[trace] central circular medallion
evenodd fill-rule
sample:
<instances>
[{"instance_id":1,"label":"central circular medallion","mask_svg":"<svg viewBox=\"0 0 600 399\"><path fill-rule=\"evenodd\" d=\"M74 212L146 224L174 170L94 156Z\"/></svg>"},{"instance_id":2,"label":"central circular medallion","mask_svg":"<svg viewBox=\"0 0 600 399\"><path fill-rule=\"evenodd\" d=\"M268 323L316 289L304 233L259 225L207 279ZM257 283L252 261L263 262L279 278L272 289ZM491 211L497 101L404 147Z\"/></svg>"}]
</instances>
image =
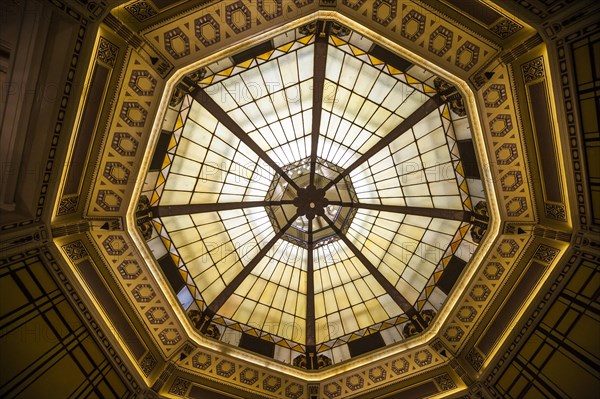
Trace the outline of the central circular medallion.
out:
<instances>
[{"instance_id":1,"label":"central circular medallion","mask_svg":"<svg viewBox=\"0 0 600 399\"><path fill-rule=\"evenodd\" d=\"M274 203L266 207L271 223L277 232L298 214L298 216L284 235L284 239L304 247L309 245L318 246L337 240L337 236L327 220L332 221L342 232L347 229L356 211L348 205L357 201L356 195L350 179L346 177L325 190L329 183L342 173L343 169L329 162L317 157L314 176L310 172L310 158L306 158L288 165L282 168L299 188L295 188L277 174L274 177L265 200ZM286 203L276 204L281 201Z\"/></svg>"},{"instance_id":2,"label":"central circular medallion","mask_svg":"<svg viewBox=\"0 0 600 399\"><path fill-rule=\"evenodd\" d=\"M299 216L304 216L309 220L313 220L317 215L322 217L325 213L325 208L329 203L328 199L325 196L325 189L317 189L315 185L309 185L305 188L301 188L297 193L297 196L294 200L294 204L298 209Z\"/></svg>"}]
</instances>

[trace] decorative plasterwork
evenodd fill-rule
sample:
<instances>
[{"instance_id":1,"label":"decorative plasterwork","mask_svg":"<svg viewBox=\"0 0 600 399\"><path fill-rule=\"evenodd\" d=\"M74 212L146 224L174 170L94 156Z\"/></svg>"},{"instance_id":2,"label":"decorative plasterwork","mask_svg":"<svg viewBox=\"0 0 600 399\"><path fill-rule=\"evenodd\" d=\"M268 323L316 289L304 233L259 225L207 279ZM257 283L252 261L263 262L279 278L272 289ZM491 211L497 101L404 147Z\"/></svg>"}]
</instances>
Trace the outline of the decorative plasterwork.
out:
<instances>
[{"instance_id":1,"label":"decorative plasterwork","mask_svg":"<svg viewBox=\"0 0 600 399\"><path fill-rule=\"evenodd\" d=\"M421 8L409 1L387 0L379 0L374 2L338 2L336 10L389 37L393 37L409 49L424 57L438 57L439 64L461 77L467 77L470 71L478 69L489 62L498 52L500 48L462 28L445 21L442 15L436 15ZM159 25L144 33L145 38L177 67L183 66L198 58L198 54L210 53L228 46L257 29L264 29L265 24L282 23L314 11L318 6L317 2L289 2L283 7L277 2L277 8L266 14L263 2L254 3L238 1L231 4L222 2L197 10L174 21ZM180 39L175 50L170 39L175 34Z\"/></svg>"},{"instance_id":2,"label":"decorative plasterwork","mask_svg":"<svg viewBox=\"0 0 600 399\"><path fill-rule=\"evenodd\" d=\"M17 223L2 223L0 230L5 231L18 227L29 225L40 221L41 219L52 179L53 168L55 167L58 146L63 129L66 125L66 115L70 97L73 92L76 85L75 80L75 75L78 65L81 67L80 56L82 46L86 33L88 20L78 12L66 4L61 1L57 1L56 6L63 10L68 15L76 20L81 24L76 27L76 37L66 78L62 87L61 100L54 125L48 158L44 160L44 169L38 172L43 176L36 208L33 217L29 218ZM78 197L71 197L63 203L56 204L57 208L61 207L65 213L70 212L77 207Z\"/></svg>"},{"instance_id":3,"label":"decorative plasterwork","mask_svg":"<svg viewBox=\"0 0 600 399\"><path fill-rule=\"evenodd\" d=\"M106 260L111 266L111 271L132 305L144 313L140 315L142 320L154 334L157 342L167 354L177 350L177 345L185 331L174 320L172 309L165 305L166 301L145 265L139 265L129 244L125 233L100 233L97 231L90 233L97 247L111 247L114 242L119 242L118 248L110 251L111 255ZM466 338L462 332L471 331L483 313L482 309L489 305L494 294L499 288L506 274L502 270L514 268L516 262L529 240L529 236L524 236L502 236L496 249L484 263L486 266L477 274L476 279L467 290L469 294L456 306L455 320L442 329L445 342L448 348L454 349L464 343ZM344 383L357 373L374 376L360 386L352 385L355 389L343 388L357 394L365 389L390 383L444 363L446 359L438 354L433 348L421 346L361 367L345 377L335 377L331 383L335 384ZM214 378L216 364L212 359L225 359L218 351L198 350L182 364L199 374ZM220 376L225 379L230 378L225 374L242 371L253 364L234 359L234 367L227 363L227 370L222 364ZM82 245L80 240L70 245L65 244L63 248ZM248 385L259 389L260 381ZM536 253L545 253L545 249L542 245ZM288 391L286 384L279 393ZM141 366L148 360L142 360Z\"/></svg>"},{"instance_id":4,"label":"decorative plasterwork","mask_svg":"<svg viewBox=\"0 0 600 399\"><path fill-rule=\"evenodd\" d=\"M164 82L148 64L144 58L137 52L129 51L126 56L128 66L122 72L123 80L129 83L122 85L115 102L108 131L104 140L105 144L103 151L101 173L97 174L95 184L90 189L90 196L87 201L88 205L86 213L90 216L99 216L109 214L117 214L122 211L123 198L127 198L132 180L136 179L134 166L142 154L138 151L141 143L153 120L152 116L158 103L158 98L152 94L160 91Z\"/></svg>"},{"instance_id":5,"label":"decorative plasterwork","mask_svg":"<svg viewBox=\"0 0 600 399\"><path fill-rule=\"evenodd\" d=\"M144 240L123 231L92 230L88 235L93 245L84 249L104 260L114 281L165 358L177 353L178 348L190 337L203 347L186 358L182 365L193 374L233 383L240 387L289 398L300 397L298 385L308 393L307 381L327 381L334 391L357 393L387 385L425 369L438 367L448 363L438 352L424 343L437 336L453 352L464 346L474 328L494 299L500 287L513 270L531 238L530 233L500 236L493 242L482 243L476 256L483 267L466 269L464 278L455 292L467 291L461 298L457 293L436 319L428 332L406 344L384 349L344 364L345 374L336 376L342 369L334 366L315 373L302 372L290 366L269 361L262 357L242 352L197 334L188 323L173 293L162 291L167 282L155 266L148 266L147 248L136 249ZM121 84L114 100L105 104L110 110L106 114L111 115L89 192L82 193L86 217L128 216L128 226L134 230L132 212L136 206L128 201L140 189L134 188L140 169L147 167L149 160L142 161L143 153L154 145L157 132L153 125L164 109L156 93L169 93L182 75L201 66L198 62L177 72L168 83L159 77L142 54L127 48L117 36L111 38L126 56L123 69L119 71ZM421 62L446 78L453 79L446 70L464 78L492 60L499 50L488 43L432 14L425 15L410 2L398 2L396 15L392 16L389 4L396 5L395 1L378 3L389 8L391 20L384 24L383 9L373 10L372 2L345 2L337 2L342 11L358 23L334 13L320 13L295 23L299 25L317 17L338 19L360 30L363 23L377 29L379 40L402 56L408 56L399 44L407 46L419 55L434 60ZM500 212L503 219L532 224L536 219L525 149L515 99L514 86L507 66L500 64L493 70L494 76L473 96L466 95L470 110L479 109L484 140L478 140L476 150L485 158L486 151L491 157L488 180L496 186L498 205L491 204L491 212ZM242 2L251 14L250 27L243 25L237 34L225 21L225 6L220 3L212 8L201 10L146 32L144 37L162 51L164 56L178 67L197 61L208 63L218 59L209 56L214 50L236 44L237 48L225 50L218 58L240 50L244 38L258 31L282 32L281 24L316 9L317 3L305 3L301 9L278 8L267 18L260 4ZM183 32L171 40L171 47L178 54L187 53L185 36L189 42L189 54L174 58L166 48L165 33L176 28ZM83 253L75 248L77 239L60 238L60 247L71 245L71 256ZM145 356L139 363L141 374L146 375L153 360ZM211 14L200 31L206 42L198 37L195 20ZM138 82L141 75L153 83L143 88L126 82ZM498 221L488 229L488 236L493 238L500 226ZM470 93L466 84L457 82L462 92ZM114 167L119 162L119 173L103 172ZM214 353L209 363L200 353ZM549 259L546 252L538 250L538 257ZM450 386L446 379L440 378L438 385ZM259 368L258 380L249 370ZM474 112L469 117L476 122L479 118ZM556 261L563 255L559 252L552 261Z\"/></svg>"},{"instance_id":6,"label":"decorative plasterwork","mask_svg":"<svg viewBox=\"0 0 600 399\"><path fill-rule=\"evenodd\" d=\"M457 80L446 72L430 62L411 54L405 49L380 37L384 44L404 57L412 59L419 58L418 62L432 69L436 73L459 87L466 95L465 101L469 101L470 119L477 120L475 114L477 107L474 97L470 93L467 85ZM470 276L475 272L476 266L481 260L492 243L493 238L499 227L498 218L492 217L493 224L489 229L490 233L481 245L482 249L475 254L474 260L465 275ZM170 80L164 90L169 94L171 89L183 75L199 68L203 65L223 58L223 53L203 60L199 63L193 64L178 71ZM424 334L416 341L411 342L410 347L413 347L433 337L444 319L448 316L449 312L458 298L457 293L449 301L450 305L442 311L434 323L435 327L428 333ZM324 13L320 12L319 16L339 19L341 23L346 25L364 35L368 36L374 34L361 26L335 13ZM487 159L484 149L485 145L479 125L475 122L472 133L475 138L476 151L481 159ZM146 262L153 263L152 258L143 242L136 232L132 232L132 237L137 244ZM276 370L284 369L293 375L304 375L304 373L296 369L290 370L286 367L282 367L279 363L272 364L261 358L260 364L268 364ZM150 140L149 146L153 147L160 131L160 123L156 122ZM169 95L163 100L164 104L160 106L156 121L161 121L168 102ZM392 354L398 350L384 350L379 353L377 358L381 359ZM187 333L198 338L199 334L190 325L185 325ZM176 298L169 298L177 312L181 312L181 317L184 317ZM324 369L323 376L330 375L336 372L336 367ZM151 161L147 156L142 165L141 169L145 171ZM492 215L496 215L497 208L493 199L490 211ZM491 176L482 179L487 186L493 180ZM461 292L464 284L458 284L455 293ZM304 21L300 20L294 23L297 27L303 25ZM357 365L369 363L363 359L359 364L355 361L350 362ZM134 214L128 213L128 219L132 218ZM290 30L289 24L284 30ZM490 187L485 187L488 191L493 189ZM137 186L140 191L141 185ZM273 31L273 35L278 33ZM484 170L484 174L489 172ZM139 191L134 196L139 195Z\"/></svg>"},{"instance_id":7,"label":"decorative plasterwork","mask_svg":"<svg viewBox=\"0 0 600 399\"><path fill-rule=\"evenodd\" d=\"M569 154L571 158L571 166L574 176L573 183L576 188L576 192L580 194L574 196L577 202L577 211L579 215L579 220L580 226L584 229L588 229L587 225L589 221L589 210L585 207L586 196L580 193L586 192L585 181L583 170L585 166L582 156L583 153L577 127L577 121L574 103L575 95L574 84L571 79L567 47L575 40L580 39L585 32L579 31L568 36L566 40L560 39L556 42L560 78L556 80L560 81L560 87L556 87L557 94L560 93L560 97L559 103L563 104L562 108L562 112L565 116L566 123L565 127L568 135Z\"/></svg>"},{"instance_id":8,"label":"decorative plasterwork","mask_svg":"<svg viewBox=\"0 0 600 399\"><path fill-rule=\"evenodd\" d=\"M493 155L491 167L498 178L494 180L498 190L501 194L501 212L506 216L506 220L533 221L536 217L529 176L527 153L525 152L524 139L520 133L519 119L509 71L506 65L499 64L494 70L494 74L491 80L484 84L480 91L480 101L483 105L483 109L480 114L483 120L483 126L487 134L489 150Z\"/></svg>"},{"instance_id":9,"label":"decorative plasterwork","mask_svg":"<svg viewBox=\"0 0 600 399\"><path fill-rule=\"evenodd\" d=\"M115 62L118 54L119 48L108 40L102 37L101 36L98 44L97 55L97 60L106 64L111 67L115 67Z\"/></svg>"},{"instance_id":10,"label":"decorative plasterwork","mask_svg":"<svg viewBox=\"0 0 600 399\"><path fill-rule=\"evenodd\" d=\"M157 11L153 6L151 2L144 0L138 0L124 6L124 9L133 15L137 20L141 22L154 16L157 15Z\"/></svg>"},{"instance_id":11,"label":"decorative plasterwork","mask_svg":"<svg viewBox=\"0 0 600 399\"><path fill-rule=\"evenodd\" d=\"M469 71L476 70L485 65L498 53L499 49L489 42L476 36L462 27L457 26L446 20L443 15L438 15L418 6L414 2L392 0L388 1L364 2L353 2L345 1L338 5L338 10L345 15L395 40L421 56L426 57L460 77L469 77Z\"/></svg>"},{"instance_id":12,"label":"decorative plasterwork","mask_svg":"<svg viewBox=\"0 0 600 399\"><path fill-rule=\"evenodd\" d=\"M164 56L178 68L188 65L201 57L232 45L258 31L263 31L267 25L273 26L281 24L318 10L318 3L313 1L287 1L284 5L279 2L251 2L239 0L235 2L216 2L206 7L198 9L177 19L154 27L143 33L146 40L162 52ZM169 38L176 34L179 39L175 45Z\"/></svg>"},{"instance_id":13,"label":"decorative plasterwork","mask_svg":"<svg viewBox=\"0 0 600 399\"><path fill-rule=\"evenodd\" d=\"M485 313L486 305L490 303L498 290L502 287L503 283L513 270L519 258L531 239L530 235L503 235L496 242L495 249L491 251L482 264L477 274L465 291L465 294L460 302L455 308L452 316L442 330L441 338L446 346L454 353L458 353L459 349L470 336L467 332L472 331L480 319Z\"/></svg>"},{"instance_id":14,"label":"decorative plasterwork","mask_svg":"<svg viewBox=\"0 0 600 399\"><path fill-rule=\"evenodd\" d=\"M120 285L120 290L130 302L138 313L138 317L146 324L158 347L162 349L165 356L169 356L178 349L184 335L181 326L169 305L165 302L160 287L151 276L148 266L139 258L132 242L126 232L105 232L96 230L89 233L89 237L94 244L95 248L100 249L105 253L105 263L110 269L112 276Z\"/></svg>"},{"instance_id":15,"label":"decorative plasterwork","mask_svg":"<svg viewBox=\"0 0 600 399\"><path fill-rule=\"evenodd\" d=\"M556 117L552 112L554 99L553 90L549 81L549 72L544 55L537 56L539 50L527 55L525 63L520 63L520 74L525 87L525 95L528 103L527 112L523 119L528 120L526 129L532 129L535 155L539 166L538 170L539 178L542 188L543 209L545 216L556 221L568 223L569 221L565 204L564 191L561 184L564 178L562 155L557 149L560 145L561 139L556 131L555 123Z\"/></svg>"},{"instance_id":16,"label":"decorative plasterwork","mask_svg":"<svg viewBox=\"0 0 600 399\"><path fill-rule=\"evenodd\" d=\"M306 381L300 378L290 376L280 372L272 371L267 371L246 360L228 357L219 352L201 348L193 351L180 365L187 373L199 374L210 380L225 384L234 385L239 389L256 394L268 395L273 398L300 398L307 393Z\"/></svg>"},{"instance_id":17,"label":"decorative plasterwork","mask_svg":"<svg viewBox=\"0 0 600 399\"><path fill-rule=\"evenodd\" d=\"M398 380L404 379L411 375L422 373L425 371L437 368L445 363L446 359L429 346L425 346L405 351L398 355L389 358L384 362L379 362L369 366L337 375L321 382L321 397L326 398L348 398L355 397L380 385L390 384Z\"/></svg>"}]
</instances>

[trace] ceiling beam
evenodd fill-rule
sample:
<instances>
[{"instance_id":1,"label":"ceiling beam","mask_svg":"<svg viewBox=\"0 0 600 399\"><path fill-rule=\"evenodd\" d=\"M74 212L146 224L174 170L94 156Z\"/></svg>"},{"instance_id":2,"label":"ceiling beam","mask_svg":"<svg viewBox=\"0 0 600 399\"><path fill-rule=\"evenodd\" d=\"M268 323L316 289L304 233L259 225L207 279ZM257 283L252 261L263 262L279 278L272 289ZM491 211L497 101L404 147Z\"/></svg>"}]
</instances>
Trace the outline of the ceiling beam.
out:
<instances>
[{"instance_id":1,"label":"ceiling beam","mask_svg":"<svg viewBox=\"0 0 600 399\"><path fill-rule=\"evenodd\" d=\"M275 206L287 204L293 204L293 200L284 200L282 201L257 201L239 202L223 203L199 204L162 205L151 207L152 217L162 217L203 213L239 209L258 207Z\"/></svg>"},{"instance_id":2,"label":"ceiling beam","mask_svg":"<svg viewBox=\"0 0 600 399\"><path fill-rule=\"evenodd\" d=\"M447 209L422 207L402 206L377 204L359 203L336 201L330 201L328 205L337 205L345 207L349 207L374 210L395 213L400 213L408 215L413 215L459 221L471 222L474 214L471 211Z\"/></svg>"},{"instance_id":3,"label":"ceiling beam","mask_svg":"<svg viewBox=\"0 0 600 399\"><path fill-rule=\"evenodd\" d=\"M441 94L437 93L430 98L384 137L374 145L336 177L325 186L324 190L326 191L335 185L345 177L349 175L352 171L390 144L440 106L444 101L445 97Z\"/></svg>"},{"instance_id":4,"label":"ceiling beam","mask_svg":"<svg viewBox=\"0 0 600 399\"><path fill-rule=\"evenodd\" d=\"M307 266L306 315L306 345L307 367L309 369L318 368L311 362L315 360L316 353L316 326L315 313L314 290L314 261L313 254L314 248L313 239L312 220L308 226L308 241Z\"/></svg>"},{"instance_id":5,"label":"ceiling beam","mask_svg":"<svg viewBox=\"0 0 600 399\"><path fill-rule=\"evenodd\" d=\"M205 108L221 123L228 129L241 141L254 152L278 174L283 178L298 192L299 187L267 153L253 140L249 136L227 113L223 108L216 103L201 87L198 87L191 92L191 96Z\"/></svg>"},{"instance_id":6,"label":"ceiling beam","mask_svg":"<svg viewBox=\"0 0 600 399\"><path fill-rule=\"evenodd\" d=\"M319 141L324 89L327 54L328 42L328 28L330 23L321 20L317 28L317 33L315 37L314 58L313 81L313 98L312 121L311 144L310 177L310 185L314 184L318 146Z\"/></svg>"},{"instance_id":7,"label":"ceiling beam","mask_svg":"<svg viewBox=\"0 0 600 399\"><path fill-rule=\"evenodd\" d=\"M368 271L377 281L405 313L411 318L418 315L418 313L414 307L409 302L383 275L368 259L328 217L325 214L323 217L338 236L350 249L354 254L367 269Z\"/></svg>"},{"instance_id":8,"label":"ceiling beam","mask_svg":"<svg viewBox=\"0 0 600 399\"><path fill-rule=\"evenodd\" d=\"M207 327L209 323L205 321L212 319L216 313L249 275L252 271L271 249L274 245L285 233L295 221L299 215L297 214L289 220L287 224L276 233L271 239L258 253L242 270L208 306L204 311L204 319L203 328Z\"/></svg>"}]
</instances>

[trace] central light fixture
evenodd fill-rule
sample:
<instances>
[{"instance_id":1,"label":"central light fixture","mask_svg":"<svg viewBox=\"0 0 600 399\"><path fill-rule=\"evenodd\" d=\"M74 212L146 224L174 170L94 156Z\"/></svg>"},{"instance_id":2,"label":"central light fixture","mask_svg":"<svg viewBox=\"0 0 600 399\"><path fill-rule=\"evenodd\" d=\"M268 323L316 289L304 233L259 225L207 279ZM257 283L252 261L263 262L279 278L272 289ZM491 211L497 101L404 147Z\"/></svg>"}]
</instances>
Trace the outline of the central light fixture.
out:
<instances>
[{"instance_id":1,"label":"central light fixture","mask_svg":"<svg viewBox=\"0 0 600 399\"><path fill-rule=\"evenodd\" d=\"M324 208L328 205L329 201L325 196L325 190L322 188L317 189L315 185L311 184L304 188L297 191L297 196L294 200L294 204L298 209L299 215L304 216L311 222L316 216L324 216Z\"/></svg>"},{"instance_id":2,"label":"central light fixture","mask_svg":"<svg viewBox=\"0 0 600 399\"><path fill-rule=\"evenodd\" d=\"M340 174L343 169L317 156L315 164L314 172L311 172L310 163L311 159L309 157L285 166L281 169L290 176L299 188L297 190L278 174L274 176L267 195L264 201L279 204L267 206L267 212L276 233L291 220L297 218L282 238L306 248L319 246L337 240L337 236L326 220L330 219L341 231L346 231L356 213L352 211L352 205L358 201L351 179L347 177L339 180L336 184L331 184Z\"/></svg>"}]
</instances>

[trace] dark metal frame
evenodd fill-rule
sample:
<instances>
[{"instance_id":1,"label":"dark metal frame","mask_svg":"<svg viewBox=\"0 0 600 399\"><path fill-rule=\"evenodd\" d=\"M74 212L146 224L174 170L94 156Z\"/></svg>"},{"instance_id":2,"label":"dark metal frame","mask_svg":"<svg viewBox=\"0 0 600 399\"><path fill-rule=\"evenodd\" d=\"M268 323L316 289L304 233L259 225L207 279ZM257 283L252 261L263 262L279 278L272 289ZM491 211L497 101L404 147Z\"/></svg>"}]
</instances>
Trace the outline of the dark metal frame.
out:
<instances>
[{"instance_id":1,"label":"dark metal frame","mask_svg":"<svg viewBox=\"0 0 600 399\"><path fill-rule=\"evenodd\" d=\"M310 185L314 184L318 148L319 142L325 74L330 23L320 21L316 24L313 87L313 116L311 138L310 171ZM443 91L432 96L415 111L325 186L326 191L414 126L432 112L439 108L447 99ZM245 144L298 192L302 189L217 103L201 87L196 87L191 93L192 97L201 104L240 140ZM414 320L418 330L422 331L427 324L413 305L385 277L334 223L328 217L323 216L338 237L343 241L377 281L406 314L410 318ZM203 313L203 321L201 329L206 329L219 309L236 290L272 247L285 233L300 215L298 212L286 225L277 232L274 236L228 285L208 306ZM329 204L387 212L422 216L475 223L477 222L475 215L471 212L463 210L428 208L358 203L360 202L331 202ZM308 239L306 338L307 365L309 369L316 368L316 348L313 252L314 248L312 224L309 224ZM159 217L248 208L272 206L295 203L291 201L253 201L228 203L157 206L151 208L154 217Z\"/></svg>"}]
</instances>

